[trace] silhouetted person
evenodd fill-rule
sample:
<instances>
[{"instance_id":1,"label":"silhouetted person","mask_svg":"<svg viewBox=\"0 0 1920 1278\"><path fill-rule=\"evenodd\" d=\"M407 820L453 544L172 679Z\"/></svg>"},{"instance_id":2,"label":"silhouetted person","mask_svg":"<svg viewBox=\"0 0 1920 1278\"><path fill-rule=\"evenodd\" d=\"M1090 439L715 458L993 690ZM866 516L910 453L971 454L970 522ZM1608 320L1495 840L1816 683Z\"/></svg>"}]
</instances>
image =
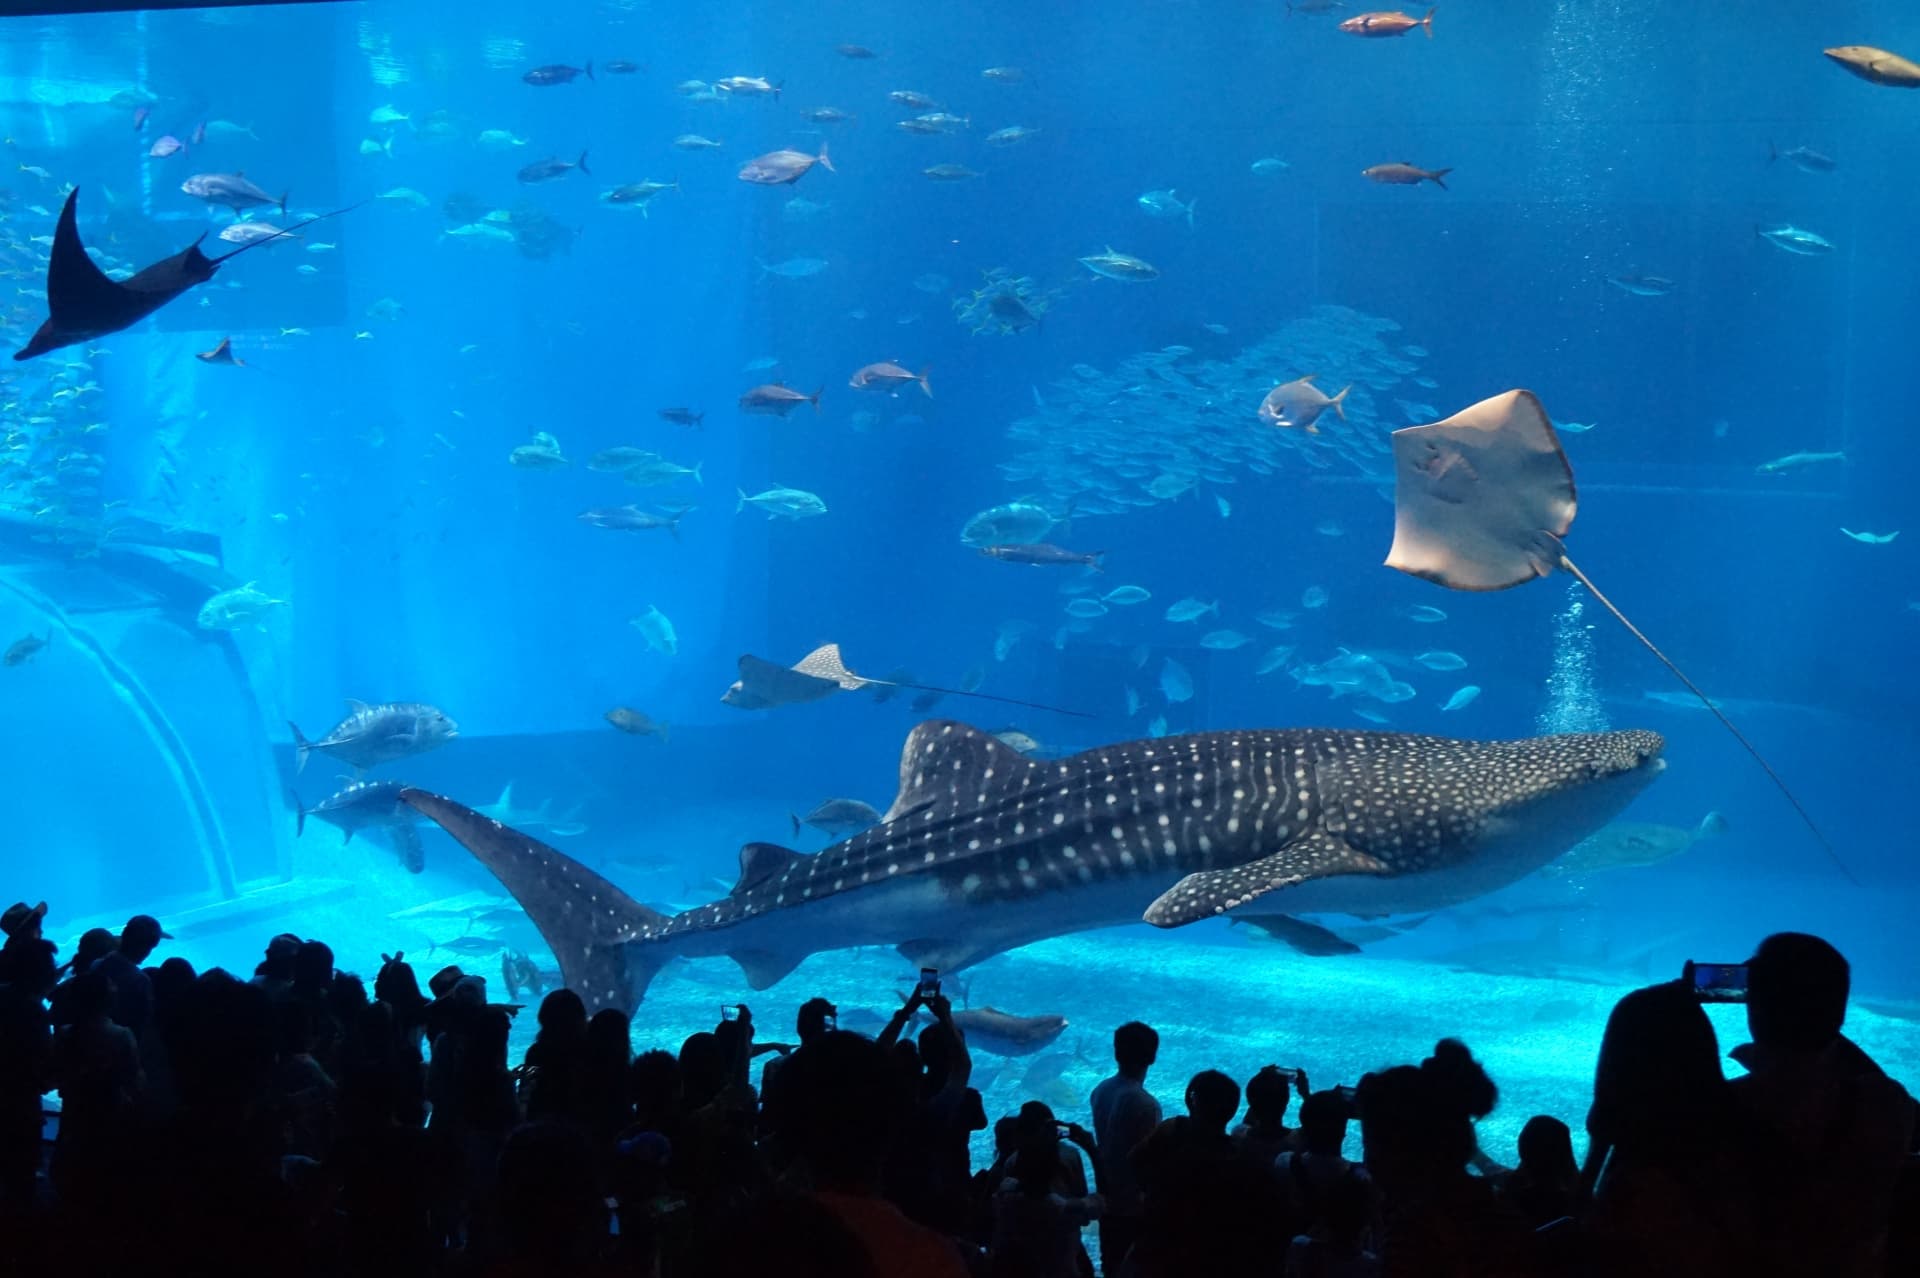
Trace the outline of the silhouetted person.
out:
<instances>
[{"instance_id":1,"label":"silhouetted person","mask_svg":"<svg viewBox=\"0 0 1920 1278\"><path fill-rule=\"evenodd\" d=\"M494 1259L481 1270L490 1278L563 1278L592 1271L607 1240L607 1212L595 1170L598 1163L583 1127L571 1122L532 1121L522 1125L509 1136L500 1156L487 1251Z\"/></svg>"},{"instance_id":2,"label":"silhouetted person","mask_svg":"<svg viewBox=\"0 0 1920 1278\"><path fill-rule=\"evenodd\" d=\"M582 1075L582 1107L589 1124L589 1134L601 1151L610 1150L613 1140L630 1124L632 1112L629 1094L629 1074L632 1057L630 1021L626 1013L616 1008L603 1008L592 1016L587 1026Z\"/></svg>"},{"instance_id":3,"label":"silhouetted person","mask_svg":"<svg viewBox=\"0 0 1920 1278\"><path fill-rule=\"evenodd\" d=\"M1379 1192L1384 1226L1381 1259L1384 1273L1400 1278L1496 1278L1528 1272L1519 1219L1496 1202L1487 1182L1468 1173L1468 1163L1477 1149L1474 1121L1491 1111L1498 1095L1492 1081L1459 1041L1448 1039L1437 1043L1434 1054L1418 1066L1401 1066L1363 1077L1356 1091L1366 1165Z\"/></svg>"},{"instance_id":4,"label":"silhouetted person","mask_svg":"<svg viewBox=\"0 0 1920 1278\"><path fill-rule=\"evenodd\" d=\"M1231 1132L1235 1142L1246 1155L1265 1165L1272 1165L1280 1154L1301 1147L1298 1129L1288 1127L1285 1122L1292 1092L1297 1084L1303 1097L1307 1094L1304 1077L1269 1064L1246 1083L1245 1094L1247 1108L1245 1120Z\"/></svg>"},{"instance_id":5,"label":"silhouetted person","mask_svg":"<svg viewBox=\"0 0 1920 1278\"><path fill-rule=\"evenodd\" d=\"M1536 1228L1560 1218L1573 1215L1579 1206L1580 1171L1573 1152L1570 1129L1558 1118L1538 1114L1527 1121L1518 1138L1518 1165L1496 1183L1502 1198L1532 1227Z\"/></svg>"},{"instance_id":6,"label":"silhouetted person","mask_svg":"<svg viewBox=\"0 0 1920 1278\"><path fill-rule=\"evenodd\" d=\"M76 945L74 954L58 967L63 978L48 999L49 1014L56 1028L73 1023L74 1016L69 1007L73 977L90 972L97 961L118 948L118 936L109 929L97 927L86 930Z\"/></svg>"},{"instance_id":7,"label":"silhouetted person","mask_svg":"<svg viewBox=\"0 0 1920 1278\"><path fill-rule=\"evenodd\" d=\"M1290 1236L1284 1228L1273 1230L1283 1215L1283 1203L1269 1165L1252 1160L1235 1145L1227 1130L1240 1104L1240 1086L1229 1076L1214 1069L1195 1074L1185 1093L1186 1114L1162 1122L1132 1153L1134 1170L1144 1197L1140 1232L1126 1263L1126 1271L1142 1278L1172 1278L1194 1272L1237 1274L1272 1262L1278 1240ZM1264 1230L1248 1229L1250 1220L1264 1223Z\"/></svg>"},{"instance_id":8,"label":"silhouetted person","mask_svg":"<svg viewBox=\"0 0 1920 1278\"><path fill-rule=\"evenodd\" d=\"M73 1020L57 1032L54 1048L54 1074L62 1101L60 1131L53 1164L55 1182L63 1198L78 1211L98 1210L110 1188L114 1164L125 1149L143 1084L138 1046L131 1030L113 1021L114 991L105 974L95 970L76 977L71 984L68 1006Z\"/></svg>"},{"instance_id":9,"label":"silhouetted person","mask_svg":"<svg viewBox=\"0 0 1920 1278\"><path fill-rule=\"evenodd\" d=\"M1370 1184L1361 1176L1344 1176L1327 1183L1319 1197L1319 1224L1312 1233L1295 1236L1287 1252L1285 1278L1376 1278L1384 1272L1378 1257L1363 1245L1371 1219L1373 1202Z\"/></svg>"},{"instance_id":10,"label":"silhouetted person","mask_svg":"<svg viewBox=\"0 0 1920 1278\"><path fill-rule=\"evenodd\" d=\"M1132 1151L1161 1123L1161 1106L1146 1089L1147 1074L1157 1057L1159 1041L1157 1033L1141 1022L1127 1022L1114 1030L1113 1049L1117 1072L1094 1088L1090 1101L1097 1154L1104 1179L1101 1186L1106 1208L1099 1227L1102 1270L1116 1275L1140 1228L1142 1200L1131 1162Z\"/></svg>"},{"instance_id":11,"label":"silhouetted person","mask_svg":"<svg viewBox=\"0 0 1920 1278\"><path fill-rule=\"evenodd\" d=\"M55 969L53 946L43 941L25 937L0 960L0 1228L17 1212L24 1213L34 1204L41 1149L43 1095L54 1083L53 1031L44 1000L54 986Z\"/></svg>"},{"instance_id":12,"label":"silhouetted person","mask_svg":"<svg viewBox=\"0 0 1920 1278\"><path fill-rule=\"evenodd\" d=\"M538 1012L539 1031L533 1044L528 1048L524 1068L526 1080L522 1093L529 1120L553 1119L582 1123L588 1122L584 1092L587 1055L587 1032L588 1018L582 998L571 990L559 989L545 995Z\"/></svg>"},{"instance_id":13,"label":"silhouetted person","mask_svg":"<svg viewBox=\"0 0 1920 1278\"><path fill-rule=\"evenodd\" d=\"M153 998L151 977L140 967L163 939L172 939L153 916L141 914L131 917L123 928L115 948L98 959L89 970L101 972L112 989L110 1013L114 1021L131 1031L137 1043L144 1049L153 1032Z\"/></svg>"},{"instance_id":14,"label":"silhouetted person","mask_svg":"<svg viewBox=\"0 0 1920 1278\"><path fill-rule=\"evenodd\" d=\"M303 943L299 937L289 933L275 935L269 942L262 961L256 967L254 975L249 983L263 990L271 999L285 998L293 987L295 961Z\"/></svg>"},{"instance_id":15,"label":"silhouetted person","mask_svg":"<svg viewBox=\"0 0 1920 1278\"><path fill-rule=\"evenodd\" d=\"M1326 1198L1336 1185L1356 1181L1362 1198L1371 1203L1374 1190L1363 1166L1345 1159L1343 1150L1354 1103L1351 1090L1330 1089L1305 1096L1300 1109L1300 1150L1284 1152L1276 1157L1273 1170L1288 1203L1291 1226L1302 1233L1319 1236L1326 1217Z\"/></svg>"},{"instance_id":16,"label":"silhouetted person","mask_svg":"<svg viewBox=\"0 0 1920 1278\"><path fill-rule=\"evenodd\" d=\"M1014 1122L1011 1134L1013 1153L992 1199L992 1230L988 1265L993 1278L1077 1278L1092 1271L1080 1242L1080 1229L1100 1216L1104 1205L1098 1195L1088 1195L1083 1178L1068 1170L1062 1156L1062 1130L1048 1106L1030 1101Z\"/></svg>"},{"instance_id":17,"label":"silhouetted person","mask_svg":"<svg viewBox=\"0 0 1920 1278\"><path fill-rule=\"evenodd\" d=\"M962 1034L953 1022L949 1000L938 993L924 997L917 990L908 1000L909 1008L923 1006L934 1016L934 1023L923 1030L917 1039L918 1057L924 1072L918 1078L918 1100L911 1118L892 1154L888 1194L912 1218L953 1238L966 1234L968 1225L969 1151L971 1132L986 1129L987 1121L980 1093L968 1085L973 1065Z\"/></svg>"},{"instance_id":18,"label":"silhouetted person","mask_svg":"<svg viewBox=\"0 0 1920 1278\"><path fill-rule=\"evenodd\" d=\"M1757 1236L1767 1272L1864 1278L1884 1271L1887 1232L1898 1178L1915 1138L1915 1105L1905 1090L1842 1033L1850 987L1850 965L1834 947L1811 934L1779 933L1764 939L1749 964L1747 1020L1752 1040L1731 1053L1750 1072L1729 1085L1736 1102L1764 1139Z\"/></svg>"},{"instance_id":19,"label":"silhouetted person","mask_svg":"<svg viewBox=\"0 0 1920 1278\"><path fill-rule=\"evenodd\" d=\"M394 1010L381 1000L363 1010L344 1061L339 1081L337 1136L327 1170L339 1183L341 1204L346 1216L343 1272L412 1274L428 1271L434 1258L431 1225L434 1165L429 1155L429 1140L421 1125L425 1117L420 1058L394 1020Z\"/></svg>"},{"instance_id":20,"label":"silhouetted person","mask_svg":"<svg viewBox=\"0 0 1920 1278\"><path fill-rule=\"evenodd\" d=\"M782 1126L781 1106L783 1102L778 1081L780 1070L791 1051L781 1050L762 1065L760 1092L763 1130L771 1136L766 1147L775 1169L784 1167L789 1160L788 1154L776 1137ZM802 1004L796 1016L795 1027L796 1047L803 1046L836 1027L837 1007L825 998L815 997Z\"/></svg>"},{"instance_id":21,"label":"silhouetted person","mask_svg":"<svg viewBox=\"0 0 1920 1278\"><path fill-rule=\"evenodd\" d=\"M877 1278L964 1278L966 1270L954 1245L941 1235L913 1222L879 1194L885 1161L913 1102L883 1047L856 1034L834 1030L795 1052L783 1069L792 1104L786 1133L815 1195L862 1242Z\"/></svg>"},{"instance_id":22,"label":"silhouetted person","mask_svg":"<svg viewBox=\"0 0 1920 1278\"><path fill-rule=\"evenodd\" d=\"M272 1005L276 1057L271 1082L271 1104L278 1110L282 1126L284 1153L319 1160L326 1158L332 1147L337 1090L334 1080L313 1056L313 1017L308 1003L290 998Z\"/></svg>"},{"instance_id":23,"label":"silhouetted person","mask_svg":"<svg viewBox=\"0 0 1920 1278\"><path fill-rule=\"evenodd\" d=\"M1677 981L1633 991L1618 1001L1609 1018L1596 1065L1594 1095L1587 1119L1589 1151L1581 1179L1593 1197L1583 1226L1593 1253L1610 1272L1687 1274L1706 1278L1745 1272L1754 1222L1749 1207L1752 1185L1742 1135L1711 1022L1688 986Z\"/></svg>"}]
</instances>

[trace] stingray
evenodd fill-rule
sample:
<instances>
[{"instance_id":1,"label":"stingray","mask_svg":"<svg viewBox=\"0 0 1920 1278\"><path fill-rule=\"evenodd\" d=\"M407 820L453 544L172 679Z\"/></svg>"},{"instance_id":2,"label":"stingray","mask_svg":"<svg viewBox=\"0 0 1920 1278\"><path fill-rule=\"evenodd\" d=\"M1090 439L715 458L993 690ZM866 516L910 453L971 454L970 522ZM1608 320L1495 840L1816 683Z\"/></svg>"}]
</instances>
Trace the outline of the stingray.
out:
<instances>
[{"instance_id":1,"label":"stingray","mask_svg":"<svg viewBox=\"0 0 1920 1278\"><path fill-rule=\"evenodd\" d=\"M219 257L209 258L199 248L205 234L177 254L148 266L124 281L116 282L97 266L81 244L76 219L77 188L68 195L58 221L48 267L46 290L50 314L26 346L12 356L17 361L121 331L154 313L195 286L211 279L222 263L246 251L294 233L295 227L265 236ZM341 209L306 220L303 226L349 210Z\"/></svg>"},{"instance_id":2,"label":"stingray","mask_svg":"<svg viewBox=\"0 0 1920 1278\"><path fill-rule=\"evenodd\" d=\"M1561 569L1573 576L1719 720L1778 788L1843 875L1857 883L1835 849L1782 778L1720 708L1605 595L1569 557L1563 544L1578 509L1573 473L1553 425L1534 393L1513 389L1473 405L1445 420L1395 431L1392 438L1395 466L1395 534L1386 565L1454 590L1484 592L1512 588Z\"/></svg>"},{"instance_id":3,"label":"stingray","mask_svg":"<svg viewBox=\"0 0 1920 1278\"><path fill-rule=\"evenodd\" d=\"M742 709L755 710L816 701L842 691L866 689L907 689L987 700L1083 718L1096 717L1085 712L976 691L965 691L897 680L868 678L854 673L844 663L837 642L818 647L789 668L747 653L738 659L739 678L721 698L724 703Z\"/></svg>"}]
</instances>

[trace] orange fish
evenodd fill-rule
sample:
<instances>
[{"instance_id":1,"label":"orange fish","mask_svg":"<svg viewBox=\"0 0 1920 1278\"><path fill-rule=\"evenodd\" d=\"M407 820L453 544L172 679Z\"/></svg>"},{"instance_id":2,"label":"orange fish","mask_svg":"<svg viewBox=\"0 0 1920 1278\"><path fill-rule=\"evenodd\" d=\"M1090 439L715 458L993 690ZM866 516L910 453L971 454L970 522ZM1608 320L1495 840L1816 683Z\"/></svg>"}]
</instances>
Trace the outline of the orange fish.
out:
<instances>
[{"instance_id":1,"label":"orange fish","mask_svg":"<svg viewBox=\"0 0 1920 1278\"><path fill-rule=\"evenodd\" d=\"M196 358L204 362L244 366L244 362L232 353L230 342L231 338L225 338L211 351L196 353Z\"/></svg>"},{"instance_id":2,"label":"orange fish","mask_svg":"<svg viewBox=\"0 0 1920 1278\"><path fill-rule=\"evenodd\" d=\"M1376 38L1403 35L1417 27L1424 28L1428 38L1432 39L1434 11L1431 7L1423 19L1415 19L1405 13L1397 11L1384 11L1363 13L1339 23L1339 30L1364 37Z\"/></svg>"}]
</instances>

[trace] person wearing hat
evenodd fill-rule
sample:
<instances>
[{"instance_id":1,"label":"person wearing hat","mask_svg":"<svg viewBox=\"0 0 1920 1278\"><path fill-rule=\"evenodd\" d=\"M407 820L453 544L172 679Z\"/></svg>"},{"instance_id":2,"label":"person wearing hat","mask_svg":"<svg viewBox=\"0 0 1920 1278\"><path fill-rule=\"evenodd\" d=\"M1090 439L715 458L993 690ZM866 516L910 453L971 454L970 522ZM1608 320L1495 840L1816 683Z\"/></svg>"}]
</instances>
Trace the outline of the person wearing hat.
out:
<instances>
[{"instance_id":1,"label":"person wearing hat","mask_svg":"<svg viewBox=\"0 0 1920 1278\"><path fill-rule=\"evenodd\" d=\"M0 930L10 940L18 936L28 941L41 939L43 921L48 911L48 904L44 901L30 907L24 902L17 902L6 909L0 917Z\"/></svg>"},{"instance_id":2,"label":"person wearing hat","mask_svg":"<svg viewBox=\"0 0 1920 1278\"><path fill-rule=\"evenodd\" d=\"M151 1031L153 997L151 979L140 967L163 939L172 939L153 916L141 914L130 918L120 934L117 948L95 961L91 970L104 974L113 990L112 1019L132 1032L144 1049Z\"/></svg>"}]
</instances>

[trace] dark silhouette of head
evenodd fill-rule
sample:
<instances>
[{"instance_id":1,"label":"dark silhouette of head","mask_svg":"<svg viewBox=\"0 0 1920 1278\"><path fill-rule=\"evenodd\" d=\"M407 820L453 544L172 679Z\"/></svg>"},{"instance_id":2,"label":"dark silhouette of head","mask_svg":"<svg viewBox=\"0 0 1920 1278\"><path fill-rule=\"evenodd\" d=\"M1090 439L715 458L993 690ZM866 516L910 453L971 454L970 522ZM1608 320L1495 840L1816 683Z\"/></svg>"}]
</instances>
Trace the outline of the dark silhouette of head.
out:
<instances>
[{"instance_id":1,"label":"dark silhouette of head","mask_svg":"<svg viewBox=\"0 0 1920 1278\"><path fill-rule=\"evenodd\" d=\"M827 1031L829 1022L837 1020L837 1008L833 1003L823 997L815 997L802 1004L796 1018L795 1030L798 1041L803 1045L819 1034Z\"/></svg>"},{"instance_id":2,"label":"dark silhouette of head","mask_svg":"<svg viewBox=\"0 0 1920 1278\"><path fill-rule=\"evenodd\" d=\"M142 963L155 950L162 939L169 939L169 934L164 932L158 920L152 916L143 914L130 917L120 935L118 949L128 960L136 964Z\"/></svg>"},{"instance_id":3,"label":"dark silhouette of head","mask_svg":"<svg viewBox=\"0 0 1920 1278\"><path fill-rule=\"evenodd\" d=\"M427 1000L421 990L413 967L399 956L384 960L376 975L374 990L375 999L392 1007L402 1024L417 1020L423 1013Z\"/></svg>"},{"instance_id":4,"label":"dark silhouette of head","mask_svg":"<svg viewBox=\"0 0 1920 1278\"><path fill-rule=\"evenodd\" d=\"M1144 1078L1148 1070L1156 1062L1160 1036L1152 1028L1140 1022L1130 1021L1120 1026L1114 1031L1113 1042L1114 1057L1120 1073L1135 1078Z\"/></svg>"},{"instance_id":5,"label":"dark silhouette of head","mask_svg":"<svg viewBox=\"0 0 1920 1278\"><path fill-rule=\"evenodd\" d=\"M1059 1131L1055 1114L1043 1102L1031 1101L1024 1103L1014 1121L1014 1157L1009 1171L1018 1182L1022 1192L1030 1196L1040 1197L1050 1193L1060 1170Z\"/></svg>"},{"instance_id":6,"label":"dark silhouette of head","mask_svg":"<svg viewBox=\"0 0 1920 1278\"><path fill-rule=\"evenodd\" d=\"M1536 1115L1528 1120L1518 1138L1519 1169L1540 1180L1563 1182L1577 1177L1578 1171L1568 1125L1559 1119L1548 1115Z\"/></svg>"},{"instance_id":7,"label":"dark silhouette of head","mask_svg":"<svg viewBox=\"0 0 1920 1278\"><path fill-rule=\"evenodd\" d=\"M1465 1165L1478 1145L1473 1122L1491 1111L1498 1096L1494 1084L1462 1042L1447 1038L1436 1045L1435 1053L1417 1066L1401 1066L1362 1077L1355 1096L1361 1120L1365 1161L1388 1195L1465 1174Z\"/></svg>"},{"instance_id":8,"label":"dark silhouette of head","mask_svg":"<svg viewBox=\"0 0 1920 1278\"><path fill-rule=\"evenodd\" d=\"M1592 1141L1648 1160L1665 1161L1684 1157L1708 1137L1725 1101L1725 1081L1715 1031L1703 1008L1684 983L1675 981L1632 991L1618 1002L1609 1017L1596 1065L1594 1095L1586 1123Z\"/></svg>"},{"instance_id":9,"label":"dark silhouette of head","mask_svg":"<svg viewBox=\"0 0 1920 1278\"><path fill-rule=\"evenodd\" d=\"M1240 1086L1231 1077L1218 1070L1205 1070L1195 1075L1190 1081L1185 1094L1185 1104L1195 1126L1209 1133L1224 1133L1238 1110L1241 1097Z\"/></svg>"},{"instance_id":10,"label":"dark silhouette of head","mask_svg":"<svg viewBox=\"0 0 1920 1278\"><path fill-rule=\"evenodd\" d=\"M781 1070L781 1081L787 1100L787 1134L795 1153L812 1169L818 1187L852 1193L873 1193L911 1096L885 1050L872 1040L849 1032L833 1030L794 1052Z\"/></svg>"},{"instance_id":11,"label":"dark silhouette of head","mask_svg":"<svg viewBox=\"0 0 1920 1278\"><path fill-rule=\"evenodd\" d=\"M538 1012L538 1024L542 1037L578 1040L584 1038L589 1021L584 1002L578 994L563 987L545 995Z\"/></svg>"},{"instance_id":12,"label":"dark silhouette of head","mask_svg":"<svg viewBox=\"0 0 1920 1278\"><path fill-rule=\"evenodd\" d=\"M1762 941L1749 964L1747 1015L1749 1030L1756 1045L1770 1049L1800 1052L1816 1052L1831 1044L1843 1028L1850 989L1850 968L1846 959L1830 943L1809 934L1788 932L1773 934Z\"/></svg>"},{"instance_id":13,"label":"dark silhouette of head","mask_svg":"<svg viewBox=\"0 0 1920 1278\"><path fill-rule=\"evenodd\" d=\"M294 958L292 976L294 988L304 993L312 993L324 990L331 984L334 974L334 954L328 944L315 940L303 941Z\"/></svg>"},{"instance_id":14,"label":"dark silhouette of head","mask_svg":"<svg viewBox=\"0 0 1920 1278\"><path fill-rule=\"evenodd\" d=\"M660 1130L671 1126L680 1109L682 1097L681 1065L678 1059L665 1050L651 1050L635 1056L629 1068L629 1094L634 1107L636 1123L646 1129Z\"/></svg>"},{"instance_id":15,"label":"dark silhouette of head","mask_svg":"<svg viewBox=\"0 0 1920 1278\"><path fill-rule=\"evenodd\" d=\"M256 966L255 975L273 981L291 981L294 973L294 963L302 944L301 938L289 933L275 935L268 943L261 963Z\"/></svg>"},{"instance_id":16,"label":"dark silhouette of head","mask_svg":"<svg viewBox=\"0 0 1920 1278\"><path fill-rule=\"evenodd\" d=\"M1260 1070L1245 1086L1248 1125L1258 1127L1277 1126L1283 1124L1289 1105L1292 1088L1292 1078L1276 1066L1270 1065Z\"/></svg>"},{"instance_id":17,"label":"dark silhouette of head","mask_svg":"<svg viewBox=\"0 0 1920 1278\"><path fill-rule=\"evenodd\" d=\"M118 949L118 937L107 928L97 927L86 930L80 939L70 962L71 969L77 973L89 971L97 960Z\"/></svg>"},{"instance_id":18,"label":"dark silhouette of head","mask_svg":"<svg viewBox=\"0 0 1920 1278\"><path fill-rule=\"evenodd\" d=\"M1307 1153L1334 1158L1342 1153L1354 1102L1335 1089L1313 1092L1302 1101L1299 1118Z\"/></svg>"},{"instance_id":19,"label":"dark silhouette of head","mask_svg":"<svg viewBox=\"0 0 1920 1278\"><path fill-rule=\"evenodd\" d=\"M602 1008L587 1022L586 1031L590 1054L595 1061L623 1072L627 1069L631 1056L631 1038L630 1019L624 1011L616 1008Z\"/></svg>"},{"instance_id":20,"label":"dark silhouette of head","mask_svg":"<svg viewBox=\"0 0 1920 1278\"><path fill-rule=\"evenodd\" d=\"M700 1032L687 1037L683 1042L679 1057L681 1085L686 1109L696 1109L712 1101L727 1082L726 1062L719 1042L713 1033Z\"/></svg>"}]
</instances>

